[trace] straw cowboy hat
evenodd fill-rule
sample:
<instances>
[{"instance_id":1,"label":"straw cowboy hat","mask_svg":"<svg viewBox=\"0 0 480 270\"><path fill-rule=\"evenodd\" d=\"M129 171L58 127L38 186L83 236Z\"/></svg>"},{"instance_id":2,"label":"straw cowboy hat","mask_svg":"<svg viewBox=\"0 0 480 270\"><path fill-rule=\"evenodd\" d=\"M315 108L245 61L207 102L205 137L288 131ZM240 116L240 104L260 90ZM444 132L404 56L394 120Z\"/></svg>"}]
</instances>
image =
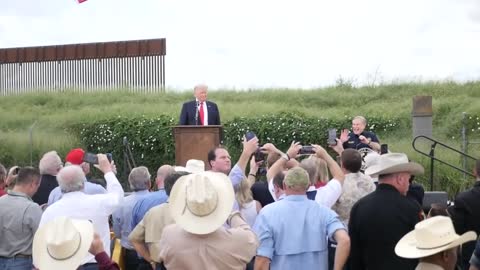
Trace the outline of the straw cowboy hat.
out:
<instances>
[{"instance_id":1,"label":"straw cowboy hat","mask_svg":"<svg viewBox=\"0 0 480 270\"><path fill-rule=\"evenodd\" d=\"M427 257L432 255L452 248L461 245L466 242L476 240L476 233L472 231L467 232L461 235L457 235L450 218L443 216L436 216L418 223L413 231L406 234L397 244L395 248L395 253L399 256L405 258L418 258Z\"/></svg>"},{"instance_id":2,"label":"straw cowboy hat","mask_svg":"<svg viewBox=\"0 0 480 270\"><path fill-rule=\"evenodd\" d=\"M207 234L213 232L224 224L231 212L234 202L234 192L232 184L228 176L222 173L208 171L205 172L183 176L177 180L171 191L169 201L171 214L176 223L185 230L194 234Z\"/></svg>"},{"instance_id":3,"label":"straw cowboy hat","mask_svg":"<svg viewBox=\"0 0 480 270\"><path fill-rule=\"evenodd\" d=\"M94 237L94 231L93 224L87 220L75 220L62 216L53 220L39 228L35 234L33 241L32 254L33 252L33 264L39 269L76 269L81 264L88 252Z\"/></svg>"},{"instance_id":4,"label":"straw cowboy hat","mask_svg":"<svg viewBox=\"0 0 480 270\"><path fill-rule=\"evenodd\" d=\"M402 153L391 153L387 154L381 155L378 159L376 164L369 167L365 170L365 175L375 176L396 173L404 172L408 172L413 175L419 175L424 173L424 168L420 164L413 162L409 162L407 155Z\"/></svg>"},{"instance_id":5,"label":"straw cowboy hat","mask_svg":"<svg viewBox=\"0 0 480 270\"><path fill-rule=\"evenodd\" d=\"M185 167L181 166L176 166L174 167L175 171L182 171L192 173L197 173L204 172L205 170L205 165L203 161L201 160L191 159L189 160L188 160Z\"/></svg>"}]
</instances>

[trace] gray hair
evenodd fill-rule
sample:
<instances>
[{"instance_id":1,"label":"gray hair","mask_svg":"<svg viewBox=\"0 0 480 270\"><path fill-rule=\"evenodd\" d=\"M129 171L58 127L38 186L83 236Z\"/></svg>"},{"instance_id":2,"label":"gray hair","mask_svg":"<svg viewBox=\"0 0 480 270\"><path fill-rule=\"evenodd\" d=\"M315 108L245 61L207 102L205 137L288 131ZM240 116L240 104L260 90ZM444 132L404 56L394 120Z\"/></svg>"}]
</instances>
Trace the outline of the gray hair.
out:
<instances>
[{"instance_id":1,"label":"gray hair","mask_svg":"<svg viewBox=\"0 0 480 270\"><path fill-rule=\"evenodd\" d=\"M39 163L39 170L41 174L43 174L56 175L63 165L60 157L57 153L56 151L52 151L45 153L42 157Z\"/></svg>"},{"instance_id":2,"label":"gray hair","mask_svg":"<svg viewBox=\"0 0 480 270\"><path fill-rule=\"evenodd\" d=\"M352 120L352 121L355 120L360 120L366 125L367 125L367 121L365 117L361 116L355 116Z\"/></svg>"},{"instance_id":3,"label":"gray hair","mask_svg":"<svg viewBox=\"0 0 480 270\"><path fill-rule=\"evenodd\" d=\"M136 191L145 190L149 188L150 180L151 176L149 172L147 167L143 166L133 168L129 175L128 180L130 187L131 190Z\"/></svg>"},{"instance_id":4,"label":"gray hair","mask_svg":"<svg viewBox=\"0 0 480 270\"><path fill-rule=\"evenodd\" d=\"M84 189L85 175L83 171L80 166L76 165L73 165L62 168L57 176L57 180L62 193L67 193L71 192L80 191Z\"/></svg>"}]
</instances>

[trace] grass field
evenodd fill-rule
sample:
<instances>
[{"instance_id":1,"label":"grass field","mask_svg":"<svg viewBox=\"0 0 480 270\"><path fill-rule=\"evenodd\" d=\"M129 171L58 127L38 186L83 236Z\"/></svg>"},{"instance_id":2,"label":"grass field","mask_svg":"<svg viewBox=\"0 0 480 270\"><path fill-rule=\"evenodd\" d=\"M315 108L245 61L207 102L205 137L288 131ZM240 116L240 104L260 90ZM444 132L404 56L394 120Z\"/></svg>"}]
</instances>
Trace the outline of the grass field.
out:
<instances>
[{"instance_id":1,"label":"grass field","mask_svg":"<svg viewBox=\"0 0 480 270\"><path fill-rule=\"evenodd\" d=\"M239 116L253 116L263 114L294 111L317 117L340 118L355 115L380 115L410 119L412 107L412 97L416 95L429 95L433 96L434 122L434 136L456 147L461 147L460 129L457 136L447 136L447 132L461 121L463 111L475 116L480 116L480 81L461 84L450 82L433 83L408 83L356 88L346 86L304 90L300 89L263 89L234 91L230 90L213 90L209 92L209 99L217 103L221 112L222 121L227 121ZM170 92L155 94L140 94L124 90L83 94L69 92L0 97L0 150L3 156L9 156L8 161L0 161L6 163L13 162L24 165L30 162L30 148L29 129L34 123L32 140L34 161L44 152L54 148L63 154L73 147L78 146L78 138L67 133L66 129L69 125L114 117L120 115L137 115L156 116L162 114L178 117L182 103L192 98L192 92ZM382 142L388 143L391 150L405 152L420 159L413 151L411 145L411 130L403 130L381 137ZM472 145L469 153L478 154L480 145ZM449 154L445 154L448 159L458 162L458 157Z\"/></svg>"}]
</instances>

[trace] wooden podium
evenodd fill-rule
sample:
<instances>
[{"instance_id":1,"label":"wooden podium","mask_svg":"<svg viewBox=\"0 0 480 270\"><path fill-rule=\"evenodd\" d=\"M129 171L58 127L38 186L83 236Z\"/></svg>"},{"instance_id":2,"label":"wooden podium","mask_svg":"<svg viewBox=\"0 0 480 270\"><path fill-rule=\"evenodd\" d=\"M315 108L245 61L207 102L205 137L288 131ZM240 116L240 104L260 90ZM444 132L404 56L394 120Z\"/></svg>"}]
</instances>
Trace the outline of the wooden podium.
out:
<instances>
[{"instance_id":1,"label":"wooden podium","mask_svg":"<svg viewBox=\"0 0 480 270\"><path fill-rule=\"evenodd\" d=\"M208 151L217 146L220 145L220 141L222 129L221 125L198 126L186 125L173 127L174 138L175 142L175 164L178 166L185 166L187 161L190 159L204 160L206 170L210 169L208 162Z\"/></svg>"}]
</instances>

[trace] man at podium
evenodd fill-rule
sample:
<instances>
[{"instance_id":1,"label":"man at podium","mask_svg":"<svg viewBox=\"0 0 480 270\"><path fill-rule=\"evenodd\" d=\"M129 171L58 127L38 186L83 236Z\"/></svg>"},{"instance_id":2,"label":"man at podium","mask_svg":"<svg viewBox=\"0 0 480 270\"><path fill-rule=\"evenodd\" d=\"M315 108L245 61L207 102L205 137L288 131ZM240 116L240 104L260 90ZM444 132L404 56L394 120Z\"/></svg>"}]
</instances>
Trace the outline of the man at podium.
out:
<instances>
[{"instance_id":1,"label":"man at podium","mask_svg":"<svg viewBox=\"0 0 480 270\"><path fill-rule=\"evenodd\" d=\"M179 125L201 125L205 126L212 125L221 125L220 120L219 111L217 105L213 102L207 100L207 92L208 86L201 84L194 86L194 92L195 100L184 103L181 111Z\"/></svg>"}]
</instances>

